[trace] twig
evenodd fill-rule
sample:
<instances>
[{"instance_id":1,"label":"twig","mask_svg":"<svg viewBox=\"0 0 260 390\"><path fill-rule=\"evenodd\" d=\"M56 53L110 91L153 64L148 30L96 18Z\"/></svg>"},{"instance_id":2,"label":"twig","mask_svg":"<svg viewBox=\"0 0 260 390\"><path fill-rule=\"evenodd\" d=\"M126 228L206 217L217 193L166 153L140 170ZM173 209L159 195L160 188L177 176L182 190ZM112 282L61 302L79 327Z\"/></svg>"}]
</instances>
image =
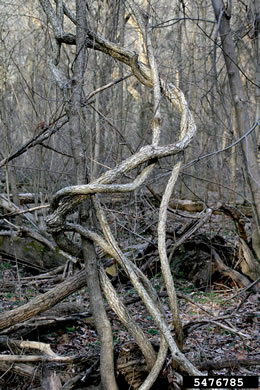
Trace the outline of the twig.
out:
<instances>
[{"instance_id":1,"label":"twig","mask_svg":"<svg viewBox=\"0 0 260 390\"><path fill-rule=\"evenodd\" d=\"M50 204L46 204L48 205L44 205L31 208L26 210L14 211L10 213L6 214L0 216L0 219L3 219L8 217L13 216L29 213L33 211L39 210L45 208L49 208L50 206Z\"/></svg>"},{"instance_id":2,"label":"twig","mask_svg":"<svg viewBox=\"0 0 260 390\"><path fill-rule=\"evenodd\" d=\"M207 320L206 318L206 320L190 322L191 323L186 324L184 328L186 329L186 332L190 326L191 328L193 324L195 325L200 324L203 326L209 323L222 328L230 332L237 334L241 337L248 339L250 339L250 336L239 331L235 329L228 326L224 325L217 321L213 320Z\"/></svg>"}]
</instances>

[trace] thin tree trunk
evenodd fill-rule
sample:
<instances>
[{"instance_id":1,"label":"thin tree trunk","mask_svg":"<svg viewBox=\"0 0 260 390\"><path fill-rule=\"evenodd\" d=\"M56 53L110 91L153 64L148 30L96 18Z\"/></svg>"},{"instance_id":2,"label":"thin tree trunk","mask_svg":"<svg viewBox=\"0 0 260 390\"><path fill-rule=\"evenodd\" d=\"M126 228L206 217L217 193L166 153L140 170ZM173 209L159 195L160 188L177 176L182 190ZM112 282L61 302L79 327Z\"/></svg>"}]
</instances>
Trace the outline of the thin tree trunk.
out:
<instances>
[{"instance_id":1,"label":"thin tree trunk","mask_svg":"<svg viewBox=\"0 0 260 390\"><path fill-rule=\"evenodd\" d=\"M238 131L240 138L250 127L247 106L247 100L237 64L237 57L231 31L230 24L231 9L225 8L222 0L212 0L212 4L214 9L215 15L218 22L219 33L221 38L222 47L227 71L232 101L237 122ZM242 149L245 167L246 165L247 181L248 187L251 194L251 199L254 213L253 226L253 248L259 260L260 260L260 184L260 174L257 162L256 134L250 134L242 144Z\"/></svg>"},{"instance_id":2,"label":"thin tree trunk","mask_svg":"<svg viewBox=\"0 0 260 390\"><path fill-rule=\"evenodd\" d=\"M76 54L74 66L71 103L69 113L71 132L73 154L76 166L76 179L78 185L85 184L88 178L85 151L82 136L83 127L81 123L81 105L83 93L83 86L86 63L86 47L85 43L88 29L87 24L86 5L85 0L76 0L76 16L77 20L76 31ZM89 297L97 331L101 345L100 363L101 381L105 390L117 390L117 386L114 371L113 344L112 328L106 313L98 275L97 262L97 258L93 242L83 237L82 242L83 256L85 261L87 282ZM89 226L90 217L90 208L91 200L80 207L80 218L83 226Z\"/></svg>"},{"instance_id":3,"label":"thin tree trunk","mask_svg":"<svg viewBox=\"0 0 260 390\"><path fill-rule=\"evenodd\" d=\"M94 247L93 242L85 238L82 238L83 253L84 255L87 274L87 283L90 303L95 322L95 324L100 341L100 362L101 380L104 390L116 390L118 389L115 378L114 369L113 343L112 328L104 307L104 303L100 286L97 264L97 258Z\"/></svg>"},{"instance_id":4,"label":"thin tree trunk","mask_svg":"<svg viewBox=\"0 0 260 390\"><path fill-rule=\"evenodd\" d=\"M234 147L231 151L230 165L231 177L231 186L230 201L231 203L235 203L236 201L236 176L237 160L237 156L235 148ZM238 134L236 121L236 117L234 109L233 108L232 115L232 123L233 133L236 140L238 138Z\"/></svg>"},{"instance_id":5,"label":"thin tree trunk","mask_svg":"<svg viewBox=\"0 0 260 390\"><path fill-rule=\"evenodd\" d=\"M256 83L255 92L256 112L255 119L259 121L260 115L260 4L259 0L252 0L251 4L252 10L252 15L253 33L251 37L254 41L255 57L256 61L255 66L255 85ZM257 132L258 148L260 148L260 123L257 128Z\"/></svg>"}]
</instances>

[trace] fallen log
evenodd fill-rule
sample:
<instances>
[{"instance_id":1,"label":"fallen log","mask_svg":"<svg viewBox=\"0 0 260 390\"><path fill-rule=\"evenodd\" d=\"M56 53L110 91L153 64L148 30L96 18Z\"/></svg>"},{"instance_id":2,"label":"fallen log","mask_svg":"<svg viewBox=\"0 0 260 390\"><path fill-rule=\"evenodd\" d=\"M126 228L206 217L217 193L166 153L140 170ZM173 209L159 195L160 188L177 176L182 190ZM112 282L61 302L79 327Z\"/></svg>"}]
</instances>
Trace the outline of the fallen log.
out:
<instances>
[{"instance_id":1,"label":"fallen log","mask_svg":"<svg viewBox=\"0 0 260 390\"><path fill-rule=\"evenodd\" d=\"M0 324L0 330L5 329L11 326L16 324L27 320L49 309L67 297L81 288L85 286L86 282L86 272L83 268L83 270L77 273L73 277L68 278L57 286L47 292L36 297L26 304L12 310L6 311L8 312L1 313Z\"/></svg>"},{"instance_id":2,"label":"fallen log","mask_svg":"<svg viewBox=\"0 0 260 390\"><path fill-rule=\"evenodd\" d=\"M207 370L218 370L224 368L232 368L230 369L238 368L242 366L253 366L260 365L260 358L257 358L253 357L255 358L241 359L232 359L217 361L211 360L213 361L197 362L192 363L202 371Z\"/></svg>"}]
</instances>

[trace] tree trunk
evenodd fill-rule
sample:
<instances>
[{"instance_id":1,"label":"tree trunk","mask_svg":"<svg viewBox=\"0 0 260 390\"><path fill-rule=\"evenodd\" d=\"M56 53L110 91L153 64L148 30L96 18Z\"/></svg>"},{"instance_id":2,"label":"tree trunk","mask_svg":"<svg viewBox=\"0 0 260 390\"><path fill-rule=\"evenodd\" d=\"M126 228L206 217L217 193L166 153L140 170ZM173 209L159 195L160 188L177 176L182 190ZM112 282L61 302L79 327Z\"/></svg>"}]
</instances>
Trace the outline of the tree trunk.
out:
<instances>
[{"instance_id":1,"label":"tree trunk","mask_svg":"<svg viewBox=\"0 0 260 390\"><path fill-rule=\"evenodd\" d=\"M86 161L86 148L83 142L84 137L82 136L83 128L81 121L81 105L83 94L84 76L86 64L86 47L85 42L88 30L87 22L86 5L85 0L76 0L76 16L77 20L76 31L76 57L74 65L73 79L71 93L72 91L71 103L69 113L73 154L76 166L76 175L77 185L85 184L88 179L88 175ZM106 313L98 275L97 262L97 258L93 242L82 237L82 245L83 253L86 269L86 274L90 303L101 345L100 362L101 381L105 389L117 390L117 386L114 371L113 344L112 328ZM90 211L91 200L89 200L80 207L80 218L83 226L89 227L91 218Z\"/></svg>"},{"instance_id":2,"label":"tree trunk","mask_svg":"<svg viewBox=\"0 0 260 390\"><path fill-rule=\"evenodd\" d=\"M247 106L247 100L239 71L237 57L235 50L235 46L232 37L232 32L230 26L231 9L225 8L222 0L212 0L212 3L218 24L219 31L228 78L232 101L237 123L238 133L241 138L250 127ZM242 150L247 177L247 181L254 213L253 224L253 249L259 260L260 260L260 183L260 174L257 162L257 156L256 139L255 132L246 137L242 144Z\"/></svg>"},{"instance_id":3,"label":"tree trunk","mask_svg":"<svg viewBox=\"0 0 260 390\"><path fill-rule=\"evenodd\" d=\"M253 31L250 36L254 41L254 47L256 63L255 64L255 85L256 83L255 92L255 98L256 108L255 113L256 111L255 119L258 120L260 119L260 4L258 0L251 0L252 14L252 20L251 22L253 27ZM258 148L260 148L260 123L257 128L257 132ZM258 161L258 162L260 166L260 161Z\"/></svg>"}]
</instances>

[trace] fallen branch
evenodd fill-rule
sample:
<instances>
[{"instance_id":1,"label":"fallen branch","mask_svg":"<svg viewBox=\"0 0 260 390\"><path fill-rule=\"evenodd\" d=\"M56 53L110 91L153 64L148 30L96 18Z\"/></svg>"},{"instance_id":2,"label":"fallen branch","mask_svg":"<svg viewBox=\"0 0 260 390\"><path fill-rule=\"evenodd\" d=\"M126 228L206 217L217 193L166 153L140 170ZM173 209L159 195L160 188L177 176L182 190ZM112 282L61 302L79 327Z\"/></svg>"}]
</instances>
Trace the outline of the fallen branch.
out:
<instances>
[{"instance_id":1,"label":"fallen branch","mask_svg":"<svg viewBox=\"0 0 260 390\"><path fill-rule=\"evenodd\" d=\"M1 354L0 357L0 362L11 363L35 363L39 362L44 363L42 362L49 363L58 363L71 364L77 362L84 357L82 355L72 356L61 356L55 355L56 356L27 355L5 355Z\"/></svg>"},{"instance_id":2,"label":"fallen branch","mask_svg":"<svg viewBox=\"0 0 260 390\"><path fill-rule=\"evenodd\" d=\"M212 256L214 263L214 267L221 273L229 277L238 283L239 286L245 287L251 284L249 279L248 278L237 271L232 269L226 265L224 263L214 248L210 248ZM253 291L256 291L255 287Z\"/></svg>"},{"instance_id":3,"label":"fallen branch","mask_svg":"<svg viewBox=\"0 0 260 390\"><path fill-rule=\"evenodd\" d=\"M202 362L194 362L195 365L201 370L218 370L224 368L232 368L230 369L238 368L242 366L253 366L260 365L260 358L251 358L247 359L233 359L218 361L207 361L200 363Z\"/></svg>"},{"instance_id":4,"label":"fallen branch","mask_svg":"<svg viewBox=\"0 0 260 390\"><path fill-rule=\"evenodd\" d=\"M13 346L18 347L22 349L31 349L38 350L45 353L46 355L56 357L58 356L52 350L49 344L44 343L40 342L30 341L16 340L10 339L7 337L0 337L0 345L8 346L9 347Z\"/></svg>"},{"instance_id":5,"label":"fallen branch","mask_svg":"<svg viewBox=\"0 0 260 390\"><path fill-rule=\"evenodd\" d=\"M29 364L19 363L6 363L5 361L1 361L0 364L0 371L2 371L5 373L0 377L3 378L10 371L24 377L34 378L35 381L36 379L36 384L40 382L42 376L40 372L37 372L37 367L34 366Z\"/></svg>"},{"instance_id":6,"label":"fallen branch","mask_svg":"<svg viewBox=\"0 0 260 390\"><path fill-rule=\"evenodd\" d=\"M86 277L85 270L83 270L71 277L66 279L66 280L47 292L36 297L26 304L14 309L7 312L1 313L0 322L0 330L5 329L11 326L21 322L25 321L50 308L74 292L85 286L86 282Z\"/></svg>"},{"instance_id":7,"label":"fallen branch","mask_svg":"<svg viewBox=\"0 0 260 390\"><path fill-rule=\"evenodd\" d=\"M177 248L183 243L193 234L200 229L211 216L212 214L212 209L208 208L205 213L201 214L200 219L196 220L196 221L191 223L190 228L182 234L180 238L175 242L171 248L171 251L169 257L169 261L170 263L173 256L173 255Z\"/></svg>"},{"instance_id":8,"label":"fallen branch","mask_svg":"<svg viewBox=\"0 0 260 390\"><path fill-rule=\"evenodd\" d=\"M198 328L198 327L207 325L208 324L212 324L212 325L220 327L229 332L234 333L238 335L243 338L250 339L250 336L237 330L234 328L223 324L218 321L212 320L206 320L208 319L204 320L193 321L185 325L184 328L186 332L189 332L189 328L191 328L191 330L194 330L194 328Z\"/></svg>"}]
</instances>

